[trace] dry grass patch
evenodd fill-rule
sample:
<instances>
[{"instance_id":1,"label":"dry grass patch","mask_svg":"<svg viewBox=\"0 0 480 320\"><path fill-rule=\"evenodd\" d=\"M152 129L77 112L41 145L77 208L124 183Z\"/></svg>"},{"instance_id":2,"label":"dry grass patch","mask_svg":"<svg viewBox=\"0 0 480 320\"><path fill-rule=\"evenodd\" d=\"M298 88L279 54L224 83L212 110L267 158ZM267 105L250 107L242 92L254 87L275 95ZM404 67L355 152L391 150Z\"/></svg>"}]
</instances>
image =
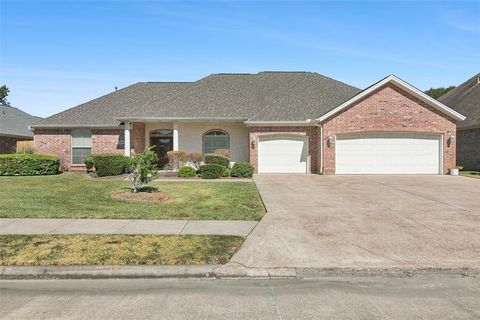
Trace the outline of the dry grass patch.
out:
<instances>
[{"instance_id":1,"label":"dry grass patch","mask_svg":"<svg viewBox=\"0 0 480 320\"><path fill-rule=\"evenodd\" d=\"M138 264L143 265L208 264L225 264L245 239L237 236L176 236L130 235L9 235L0 237L0 265L134 265Z\"/></svg>"},{"instance_id":2,"label":"dry grass patch","mask_svg":"<svg viewBox=\"0 0 480 320\"><path fill-rule=\"evenodd\" d=\"M116 192L111 193L112 199L120 200L130 202L151 203L151 204L164 202L170 200L170 195L163 193L154 191L150 192L140 192L134 193L129 190L124 191Z\"/></svg>"}]
</instances>

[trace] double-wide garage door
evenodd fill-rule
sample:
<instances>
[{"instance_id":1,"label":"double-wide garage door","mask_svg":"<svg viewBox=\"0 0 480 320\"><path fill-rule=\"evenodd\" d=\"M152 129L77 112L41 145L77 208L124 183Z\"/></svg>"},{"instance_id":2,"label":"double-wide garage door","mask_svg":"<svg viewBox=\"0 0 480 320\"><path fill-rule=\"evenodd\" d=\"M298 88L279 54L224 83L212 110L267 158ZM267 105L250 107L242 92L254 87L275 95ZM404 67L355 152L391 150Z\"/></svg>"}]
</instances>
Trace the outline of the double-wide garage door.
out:
<instances>
[{"instance_id":1,"label":"double-wide garage door","mask_svg":"<svg viewBox=\"0 0 480 320\"><path fill-rule=\"evenodd\" d=\"M275 135L273 136L264 136L259 138L258 149L258 173L307 173L307 140L305 136L283 135Z\"/></svg>"},{"instance_id":2,"label":"double-wide garage door","mask_svg":"<svg viewBox=\"0 0 480 320\"><path fill-rule=\"evenodd\" d=\"M337 135L335 143L335 152L336 174L440 174L441 140L440 135L387 133L370 133L368 134L353 134Z\"/></svg>"}]
</instances>

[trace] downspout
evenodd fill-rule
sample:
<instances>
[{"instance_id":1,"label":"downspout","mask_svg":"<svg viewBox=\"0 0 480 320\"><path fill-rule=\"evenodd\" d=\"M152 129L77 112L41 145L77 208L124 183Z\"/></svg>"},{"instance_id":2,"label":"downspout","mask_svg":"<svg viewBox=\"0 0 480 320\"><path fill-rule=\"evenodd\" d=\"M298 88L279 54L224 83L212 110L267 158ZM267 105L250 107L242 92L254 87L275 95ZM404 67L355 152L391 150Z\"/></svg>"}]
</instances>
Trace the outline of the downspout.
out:
<instances>
[{"instance_id":1,"label":"downspout","mask_svg":"<svg viewBox=\"0 0 480 320\"><path fill-rule=\"evenodd\" d=\"M322 174L323 176L324 170L324 151L323 134L323 127L322 125L318 125L320 126L320 154L321 152L320 159L320 174Z\"/></svg>"}]
</instances>

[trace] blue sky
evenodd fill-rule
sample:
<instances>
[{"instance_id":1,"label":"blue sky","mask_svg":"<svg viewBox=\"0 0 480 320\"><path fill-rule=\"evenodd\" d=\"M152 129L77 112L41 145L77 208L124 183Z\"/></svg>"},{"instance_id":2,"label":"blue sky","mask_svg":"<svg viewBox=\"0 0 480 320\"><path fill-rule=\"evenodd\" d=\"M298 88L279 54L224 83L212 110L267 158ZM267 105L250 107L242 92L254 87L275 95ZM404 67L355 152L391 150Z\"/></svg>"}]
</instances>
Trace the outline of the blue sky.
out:
<instances>
[{"instance_id":1,"label":"blue sky","mask_svg":"<svg viewBox=\"0 0 480 320\"><path fill-rule=\"evenodd\" d=\"M314 71L362 88L390 74L394 74L423 90L431 87L458 84L480 71L480 2L373 2L302 2L296 1L236 2L84 1L0 1L0 83L9 86L11 103L34 115L47 116L110 92L116 86L120 88L139 81L193 81L215 72L232 72L253 73L265 70L299 70Z\"/></svg>"}]
</instances>

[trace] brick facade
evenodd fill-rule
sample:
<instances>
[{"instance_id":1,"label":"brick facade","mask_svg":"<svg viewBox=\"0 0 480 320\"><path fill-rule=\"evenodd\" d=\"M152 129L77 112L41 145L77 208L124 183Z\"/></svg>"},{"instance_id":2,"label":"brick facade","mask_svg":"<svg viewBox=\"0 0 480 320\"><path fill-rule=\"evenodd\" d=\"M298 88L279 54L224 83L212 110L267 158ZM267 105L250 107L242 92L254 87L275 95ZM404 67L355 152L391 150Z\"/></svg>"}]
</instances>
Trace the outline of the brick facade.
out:
<instances>
[{"instance_id":1,"label":"brick facade","mask_svg":"<svg viewBox=\"0 0 480 320\"><path fill-rule=\"evenodd\" d=\"M457 131L457 161L458 165L464 166L465 169L470 170L480 170L480 128L475 128L477 129L461 130Z\"/></svg>"},{"instance_id":2,"label":"brick facade","mask_svg":"<svg viewBox=\"0 0 480 320\"><path fill-rule=\"evenodd\" d=\"M34 137L34 149L35 153L52 155L57 156L60 160L60 168L62 171L70 169L71 165L71 129L36 129Z\"/></svg>"},{"instance_id":3,"label":"brick facade","mask_svg":"<svg viewBox=\"0 0 480 320\"><path fill-rule=\"evenodd\" d=\"M293 127L285 126L279 126L277 127L249 127L249 141L250 145L249 152L249 158L252 165L254 166L255 172L258 172L258 156L257 152L258 148L258 141L260 136L271 135L302 135L308 137L307 173L318 173L319 153L319 132L318 127L310 126L297 126ZM254 148L251 141L255 141L255 146Z\"/></svg>"},{"instance_id":4,"label":"brick facade","mask_svg":"<svg viewBox=\"0 0 480 320\"><path fill-rule=\"evenodd\" d=\"M92 154L104 153L108 153L123 154L124 150L124 130L106 130L92 129Z\"/></svg>"},{"instance_id":5,"label":"brick facade","mask_svg":"<svg viewBox=\"0 0 480 320\"><path fill-rule=\"evenodd\" d=\"M146 145L145 140L145 125L144 123L140 123L136 122L138 123L133 123L131 134L131 138L132 148L134 153L140 153L144 151Z\"/></svg>"},{"instance_id":6,"label":"brick facade","mask_svg":"<svg viewBox=\"0 0 480 320\"><path fill-rule=\"evenodd\" d=\"M20 138L21 137L1 136L0 137L0 154L13 153L17 152L16 151L16 145L17 141L24 141L33 140L24 137Z\"/></svg>"},{"instance_id":7,"label":"brick facade","mask_svg":"<svg viewBox=\"0 0 480 320\"><path fill-rule=\"evenodd\" d=\"M456 165L456 152L455 141L448 143L447 131L451 131L454 135L456 131L456 124L454 120L403 90L391 84L385 85L348 108L326 120L322 125L324 134L323 142L324 158L324 173L329 174L335 174L335 143L327 145L328 134L334 135L344 133L367 132L405 132L434 133L443 135L443 172L447 174L448 168Z\"/></svg>"}]
</instances>

